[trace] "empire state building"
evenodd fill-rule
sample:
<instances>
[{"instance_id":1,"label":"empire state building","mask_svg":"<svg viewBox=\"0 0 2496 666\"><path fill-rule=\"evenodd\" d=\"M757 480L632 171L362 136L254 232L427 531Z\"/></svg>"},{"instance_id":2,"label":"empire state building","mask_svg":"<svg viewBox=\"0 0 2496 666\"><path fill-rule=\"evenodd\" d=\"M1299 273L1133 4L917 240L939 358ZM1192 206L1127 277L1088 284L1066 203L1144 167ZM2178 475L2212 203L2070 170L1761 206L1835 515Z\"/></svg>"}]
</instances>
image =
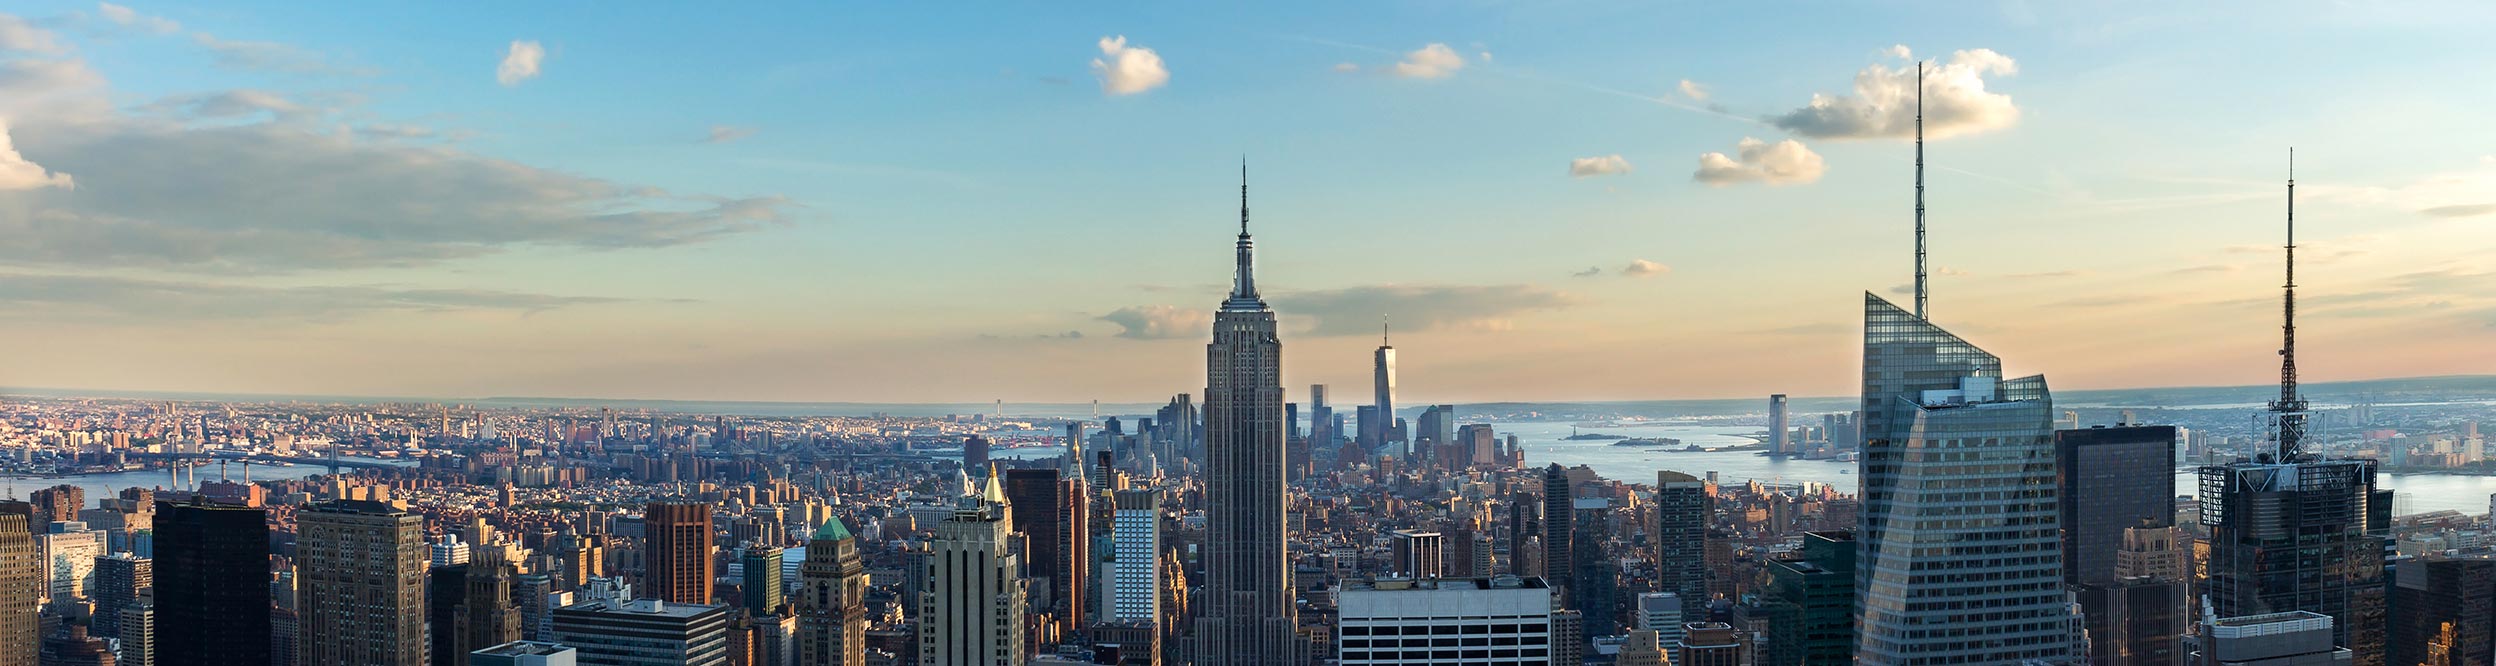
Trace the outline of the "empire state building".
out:
<instances>
[{"instance_id":1,"label":"empire state building","mask_svg":"<svg viewBox=\"0 0 2496 666\"><path fill-rule=\"evenodd\" d=\"M1286 528L1287 505L1283 397L1275 314L1260 297L1253 281L1253 243L1248 232L1247 191L1243 166L1240 234L1237 239L1235 286L1216 314L1209 346L1204 408L1206 431L1206 589L1203 613L1197 626L1195 663L1228 666L1272 666L1298 663L1301 651L1297 642Z\"/></svg>"}]
</instances>

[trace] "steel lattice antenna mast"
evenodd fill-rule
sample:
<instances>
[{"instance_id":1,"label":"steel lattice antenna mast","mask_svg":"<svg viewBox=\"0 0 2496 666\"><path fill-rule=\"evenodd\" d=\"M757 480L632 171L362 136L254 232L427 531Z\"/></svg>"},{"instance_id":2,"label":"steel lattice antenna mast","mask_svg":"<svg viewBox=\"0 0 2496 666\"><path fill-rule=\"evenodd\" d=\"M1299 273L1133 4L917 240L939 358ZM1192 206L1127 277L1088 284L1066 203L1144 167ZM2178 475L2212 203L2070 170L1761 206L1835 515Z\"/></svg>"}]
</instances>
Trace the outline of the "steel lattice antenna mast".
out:
<instances>
[{"instance_id":1,"label":"steel lattice antenna mast","mask_svg":"<svg viewBox=\"0 0 2496 666\"><path fill-rule=\"evenodd\" d=\"M1925 63L1918 61L1915 127L1915 297L1914 309L1916 317L1920 320L1928 319L1928 302L1926 233L1924 168L1923 113L1922 100Z\"/></svg>"},{"instance_id":2,"label":"steel lattice antenna mast","mask_svg":"<svg viewBox=\"0 0 2496 666\"><path fill-rule=\"evenodd\" d=\"M2284 299L2283 304L2283 342L2279 352L2282 359L2279 397L2270 403L2269 410L2275 414L2278 422L2276 449L2280 462L2296 462L2302 453L2301 445L2306 433L2307 403L2299 394L2295 354L2294 214L2293 148L2291 148L2287 188L2288 196L2286 226Z\"/></svg>"}]
</instances>

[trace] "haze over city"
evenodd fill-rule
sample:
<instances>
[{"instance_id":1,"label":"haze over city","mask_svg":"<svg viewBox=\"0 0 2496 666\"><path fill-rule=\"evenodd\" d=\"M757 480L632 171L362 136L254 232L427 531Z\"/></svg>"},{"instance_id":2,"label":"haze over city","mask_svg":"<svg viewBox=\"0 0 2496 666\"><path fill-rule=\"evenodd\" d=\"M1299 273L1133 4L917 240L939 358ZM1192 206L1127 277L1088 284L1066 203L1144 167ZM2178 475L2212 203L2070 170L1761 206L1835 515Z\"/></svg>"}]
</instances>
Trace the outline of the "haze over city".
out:
<instances>
[{"instance_id":1,"label":"haze over city","mask_svg":"<svg viewBox=\"0 0 2496 666\"><path fill-rule=\"evenodd\" d=\"M2469 3L1835 5L1794 8L1582 4L1354 6L779 7L767 12L652 6L134 5L32 2L0 18L0 227L12 240L0 248L0 344L21 351L2 386L289 394L929 402L1151 400L1191 385L1222 275L1239 161L1246 158L1269 295L1291 344L1289 383L1357 384L1385 314L1416 397L1439 401L1700 398L1852 392L1858 292L1894 295L1908 279L1913 62L1931 63L1928 132L1933 317L2068 388L2259 384L2272 374L2281 195L2290 144L2298 150L2311 380L2482 373L2496 366L2496 148L2475 139L2496 91L2451 82L2492 65L2486 6Z\"/></svg>"}]
</instances>

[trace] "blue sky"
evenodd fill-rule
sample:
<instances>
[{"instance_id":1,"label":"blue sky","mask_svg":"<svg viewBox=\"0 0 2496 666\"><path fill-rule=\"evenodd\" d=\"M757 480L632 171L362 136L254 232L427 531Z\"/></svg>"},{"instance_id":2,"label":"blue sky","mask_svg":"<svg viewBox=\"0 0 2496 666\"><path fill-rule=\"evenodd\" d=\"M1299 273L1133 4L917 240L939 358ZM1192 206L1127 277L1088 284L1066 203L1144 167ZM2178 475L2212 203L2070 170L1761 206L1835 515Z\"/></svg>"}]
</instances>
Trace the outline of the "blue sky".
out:
<instances>
[{"instance_id":1,"label":"blue sky","mask_svg":"<svg viewBox=\"0 0 2496 666\"><path fill-rule=\"evenodd\" d=\"M1262 281L1285 318L1288 383L1360 384L1377 314L1396 316L1410 400L1611 399L1846 393L1852 384L1860 291L1890 292L1909 277L1911 146L1894 131L1914 59L1927 59L1935 318L2062 388L2251 383L2274 373L2278 224L2287 146L2299 147L2310 375L2325 378L2496 372L2496 144L2484 128L2493 11L2477 4L1645 3L1562 2L1013 6L542 4L22 4L0 23L0 109L14 147L0 156L0 228L27 241L0 254L0 344L39 351L0 385L305 393L923 401L1148 399L1201 386L1202 317L1224 289L1240 158L1248 159ZM497 78L519 43L542 50L534 75Z\"/></svg>"}]
</instances>

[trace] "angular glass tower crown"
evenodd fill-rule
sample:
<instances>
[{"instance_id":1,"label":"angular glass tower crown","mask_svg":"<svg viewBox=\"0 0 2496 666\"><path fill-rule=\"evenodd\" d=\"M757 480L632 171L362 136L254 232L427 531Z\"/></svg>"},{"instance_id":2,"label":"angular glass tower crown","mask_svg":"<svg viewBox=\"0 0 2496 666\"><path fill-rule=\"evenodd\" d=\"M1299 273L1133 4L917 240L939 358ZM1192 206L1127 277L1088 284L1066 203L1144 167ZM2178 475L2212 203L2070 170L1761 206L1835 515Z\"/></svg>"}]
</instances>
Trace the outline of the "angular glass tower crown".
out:
<instances>
[{"instance_id":1,"label":"angular glass tower crown","mask_svg":"<svg viewBox=\"0 0 2496 666\"><path fill-rule=\"evenodd\" d=\"M2003 381L1998 358L1871 293L1866 294L1863 372L1864 440L1859 472L1863 483L1856 575L1857 613L1862 618L1855 657L1865 664L1949 664L2057 661L2075 656L2077 620L2063 591L2051 401L2042 375Z\"/></svg>"}]
</instances>

